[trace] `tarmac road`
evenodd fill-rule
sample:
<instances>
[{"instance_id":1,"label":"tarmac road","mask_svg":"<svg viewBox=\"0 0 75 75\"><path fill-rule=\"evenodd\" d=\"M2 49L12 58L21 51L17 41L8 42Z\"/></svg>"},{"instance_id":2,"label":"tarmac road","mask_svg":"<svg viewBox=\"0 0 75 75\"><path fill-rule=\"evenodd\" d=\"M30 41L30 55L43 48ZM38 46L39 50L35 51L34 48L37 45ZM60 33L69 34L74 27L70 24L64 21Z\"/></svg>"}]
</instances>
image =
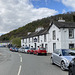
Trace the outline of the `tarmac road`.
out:
<instances>
[{"instance_id":1,"label":"tarmac road","mask_svg":"<svg viewBox=\"0 0 75 75\"><path fill-rule=\"evenodd\" d=\"M15 52L8 51L10 50L7 48L0 48L0 75L68 75L68 72L67 71L63 71L60 69L61 68L55 65L52 65L50 62L50 56L39 56L31 54L27 54Z\"/></svg>"}]
</instances>

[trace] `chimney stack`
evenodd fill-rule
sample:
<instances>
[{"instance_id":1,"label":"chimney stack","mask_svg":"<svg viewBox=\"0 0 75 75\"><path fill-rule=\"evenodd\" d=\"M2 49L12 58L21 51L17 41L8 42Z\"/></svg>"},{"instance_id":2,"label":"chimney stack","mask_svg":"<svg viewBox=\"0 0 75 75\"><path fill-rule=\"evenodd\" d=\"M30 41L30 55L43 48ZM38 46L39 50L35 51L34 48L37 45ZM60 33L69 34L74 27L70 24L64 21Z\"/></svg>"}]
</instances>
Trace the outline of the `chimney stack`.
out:
<instances>
[{"instance_id":1,"label":"chimney stack","mask_svg":"<svg viewBox=\"0 0 75 75\"><path fill-rule=\"evenodd\" d=\"M66 21L61 18L63 17L59 17L58 23L59 22L64 22Z\"/></svg>"}]
</instances>

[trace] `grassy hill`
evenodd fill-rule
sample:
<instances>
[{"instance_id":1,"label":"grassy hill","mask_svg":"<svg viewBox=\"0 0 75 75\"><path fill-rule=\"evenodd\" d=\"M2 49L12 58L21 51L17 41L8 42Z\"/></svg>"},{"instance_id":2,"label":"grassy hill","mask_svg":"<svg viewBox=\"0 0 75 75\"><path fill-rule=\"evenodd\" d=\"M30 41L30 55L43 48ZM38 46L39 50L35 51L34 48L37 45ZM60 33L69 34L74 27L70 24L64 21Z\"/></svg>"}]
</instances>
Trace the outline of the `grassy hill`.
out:
<instances>
[{"instance_id":1,"label":"grassy hill","mask_svg":"<svg viewBox=\"0 0 75 75\"><path fill-rule=\"evenodd\" d=\"M69 12L65 14L60 14L53 16L41 19L41 20L34 21L25 25L26 26L21 27L10 32L4 35L0 36L0 40L2 41L6 41L11 40L14 38L18 37L22 37L26 36L28 32L34 32L36 28L41 26L42 27L43 26L45 28L49 25L50 21L53 21L51 20L56 21L60 18L58 17L62 17L66 22L73 22L74 21L73 16L75 13L75 12Z\"/></svg>"}]
</instances>

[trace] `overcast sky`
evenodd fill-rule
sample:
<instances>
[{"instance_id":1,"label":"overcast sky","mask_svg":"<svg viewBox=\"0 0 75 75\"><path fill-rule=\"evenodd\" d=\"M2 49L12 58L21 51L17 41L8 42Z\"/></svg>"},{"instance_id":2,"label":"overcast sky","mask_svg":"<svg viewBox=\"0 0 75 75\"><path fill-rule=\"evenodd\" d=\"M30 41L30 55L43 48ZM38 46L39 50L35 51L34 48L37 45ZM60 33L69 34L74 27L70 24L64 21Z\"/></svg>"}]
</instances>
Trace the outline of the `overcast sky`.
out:
<instances>
[{"instance_id":1,"label":"overcast sky","mask_svg":"<svg viewBox=\"0 0 75 75\"><path fill-rule=\"evenodd\" d=\"M0 35L6 33L7 33L13 30L23 26L28 23L33 21L39 19L50 16L55 15L60 13L60 14L70 11L74 11L75 9L75 0L0 0Z\"/></svg>"}]
</instances>

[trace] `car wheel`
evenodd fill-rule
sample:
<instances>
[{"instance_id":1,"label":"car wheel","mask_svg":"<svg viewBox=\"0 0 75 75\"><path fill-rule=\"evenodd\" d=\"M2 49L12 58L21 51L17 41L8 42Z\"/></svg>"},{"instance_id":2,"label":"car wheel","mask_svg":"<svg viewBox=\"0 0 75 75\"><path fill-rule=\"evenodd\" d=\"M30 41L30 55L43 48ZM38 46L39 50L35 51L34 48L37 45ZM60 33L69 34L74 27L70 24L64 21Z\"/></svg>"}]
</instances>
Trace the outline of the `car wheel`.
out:
<instances>
[{"instance_id":1,"label":"car wheel","mask_svg":"<svg viewBox=\"0 0 75 75\"><path fill-rule=\"evenodd\" d=\"M61 64L61 68L64 72L65 70L65 64L62 60Z\"/></svg>"},{"instance_id":2,"label":"car wheel","mask_svg":"<svg viewBox=\"0 0 75 75\"><path fill-rule=\"evenodd\" d=\"M54 65L53 59L51 58L50 60L52 65Z\"/></svg>"}]
</instances>

